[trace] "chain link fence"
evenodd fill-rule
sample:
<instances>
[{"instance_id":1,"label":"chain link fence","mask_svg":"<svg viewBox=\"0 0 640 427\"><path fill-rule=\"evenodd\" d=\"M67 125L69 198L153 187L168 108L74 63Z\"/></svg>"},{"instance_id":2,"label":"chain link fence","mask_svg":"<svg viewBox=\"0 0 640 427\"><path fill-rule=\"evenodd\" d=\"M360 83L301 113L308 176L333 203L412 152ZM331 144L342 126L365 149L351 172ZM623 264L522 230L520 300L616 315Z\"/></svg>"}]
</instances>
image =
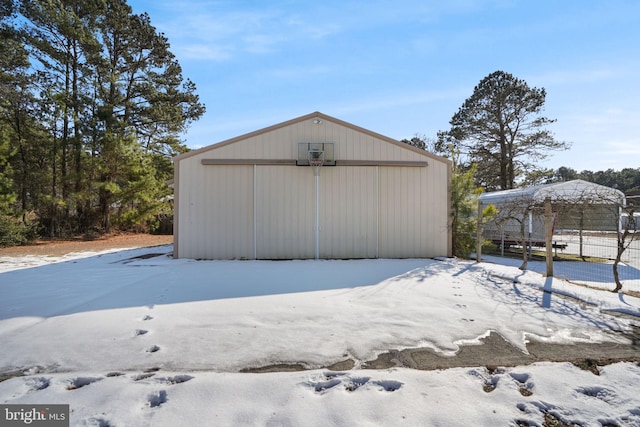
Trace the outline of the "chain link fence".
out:
<instances>
[{"instance_id":1,"label":"chain link fence","mask_svg":"<svg viewBox=\"0 0 640 427\"><path fill-rule=\"evenodd\" d=\"M612 199L609 193L587 194L583 192L571 197L545 192L543 201L523 191L514 191L509 198L492 197L490 192L480 203L479 211L490 203L497 207L497 214L490 218L485 218L481 225L482 239L478 249L479 257L503 257L503 261L545 274L551 271L553 276L593 287L614 290L619 282L623 291L640 292L640 216L633 202L628 205L625 200Z\"/></svg>"}]
</instances>

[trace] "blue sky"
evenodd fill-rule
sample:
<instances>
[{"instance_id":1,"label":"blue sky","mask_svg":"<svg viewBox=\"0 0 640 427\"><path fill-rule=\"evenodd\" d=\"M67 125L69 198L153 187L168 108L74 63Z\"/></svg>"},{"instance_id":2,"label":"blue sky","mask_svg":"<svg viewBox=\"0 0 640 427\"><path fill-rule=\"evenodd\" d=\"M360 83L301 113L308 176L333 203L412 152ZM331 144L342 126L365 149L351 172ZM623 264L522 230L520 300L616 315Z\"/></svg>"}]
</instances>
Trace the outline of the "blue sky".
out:
<instances>
[{"instance_id":1,"label":"blue sky","mask_svg":"<svg viewBox=\"0 0 640 427\"><path fill-rule=\"evenodd\" d=\"M315 111L319 111L396 139L410 138L419 133L435 139L437 131L449 129L449 121L482 78L499 69L547 91L545 115L558 121L549 127L557 139L573 143L569 151L555 153L540 166L555 168L566 165L580 171L640 167L640 1L625 0L455 0L337 1L255 0L128 0L135 13L148 12L153 25L168 37L172 50L183 67L184 76L194 81L208 112L183 137L190 148L208 145Z\"/></svg>"}]
</instances>

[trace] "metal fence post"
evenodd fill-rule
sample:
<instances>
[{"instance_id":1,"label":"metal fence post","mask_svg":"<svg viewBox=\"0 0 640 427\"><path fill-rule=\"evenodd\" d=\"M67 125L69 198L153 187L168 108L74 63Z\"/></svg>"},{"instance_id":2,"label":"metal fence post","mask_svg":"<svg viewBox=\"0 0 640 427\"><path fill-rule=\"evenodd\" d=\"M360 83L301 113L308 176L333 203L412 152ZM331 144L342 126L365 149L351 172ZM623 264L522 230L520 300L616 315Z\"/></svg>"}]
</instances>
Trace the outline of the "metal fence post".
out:
<instances>
[{"instance_id":1,"label":"metal fence post","mask_svg":"<svg viewBox=\"0 0 640 427\"><path fill-rule=\"evenodd\" d=\"M546 259L546 277L553 277L553 248L552 244L553 234L553 216L551 202L551 198L547 197L544 201L545 215L545 237Z\"/></svg>"}]
</instances>

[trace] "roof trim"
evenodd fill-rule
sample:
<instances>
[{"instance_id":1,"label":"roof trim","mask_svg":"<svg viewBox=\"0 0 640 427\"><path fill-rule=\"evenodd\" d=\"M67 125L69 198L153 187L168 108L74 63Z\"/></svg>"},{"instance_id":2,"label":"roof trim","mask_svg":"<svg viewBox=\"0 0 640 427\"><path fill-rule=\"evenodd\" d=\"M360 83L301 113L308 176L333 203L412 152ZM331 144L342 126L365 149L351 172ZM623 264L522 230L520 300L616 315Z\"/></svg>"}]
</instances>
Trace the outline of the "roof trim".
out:
<instances>
[{"instance_id":1,"label":"roof trim","mask_svg":"<svg viewBox=\"0 0 640 427\"><path fill-rule=\"evenodd\" d=\"M427 167L429 164L425 161L399 161L373 160L336 160L336 166L388 166L411 167Z\"/></svg>"},{"instance_id":2,"label":"roof trim","mask_svg":"<svg viewBox=\"0 0 640 427\"><path fill-rule=\"evenodd\" d=\"M296 160L284 159L202 159L201 162L202 165L292 165L296 166Z\"/></svg>"},{"instance_id":3,"label":"roof trim","mask_svg":"<svg viewBox=\"0 0 640 427\"><path fill-rule=\"evenodd\" d=\"M295 159L225 159L202 159L200 164L205 165L258 165L301 166L305 167L309 165L298 165ZM426 167L430 164L426 161L396 161L374 160L337 160L334 165L324 165L325 167L342 166L388 166L411 167Z\"/></svg>"},{"instance_id":4,"label":"roof trim","mask_svg":"<svg viewBox=\"0 0 640 427\"><path fill-rule=\"evenodd\" d=\"M245 134L184 153L174 157L174 162L176 162L202 153L229 145L239 141L243 140L263 134L304 121L316 118L335 123L384 141L419 154L434 160L448 164L451 164L450 160L432 153L412 146L402 142L372 131L341 120L316 111L312 113L305 115L283 122Z\"/></svg>"}]
</instances>

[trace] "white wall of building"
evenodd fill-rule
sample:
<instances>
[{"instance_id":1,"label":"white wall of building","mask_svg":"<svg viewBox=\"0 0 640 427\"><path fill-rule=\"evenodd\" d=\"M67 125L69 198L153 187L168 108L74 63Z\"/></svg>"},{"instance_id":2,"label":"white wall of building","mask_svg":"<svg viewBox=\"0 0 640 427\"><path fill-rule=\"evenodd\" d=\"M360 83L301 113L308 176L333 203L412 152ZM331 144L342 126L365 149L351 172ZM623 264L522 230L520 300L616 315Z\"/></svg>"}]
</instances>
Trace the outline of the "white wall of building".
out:
<instances>
[{"instance_id":1,"label":"white wall of building","mask_svg":"<svg viewBox=\"0 0 640 427\"><path fill-rule=\"evenodd\" d=\"M213 259L274 259L315 258L317 234L319 258L369 258L426 257L451 255L449 221L449 193L450 163L444 159L319 113L318 112L179 156L175 160L176 171L175 178L174 253L175 257ZM323 166L318 179L319 229L316 235L316 209L315 179L312 169L285 162L296 160L298 142L334 142L337 166Z\"/></svg>"}]
</instances>

